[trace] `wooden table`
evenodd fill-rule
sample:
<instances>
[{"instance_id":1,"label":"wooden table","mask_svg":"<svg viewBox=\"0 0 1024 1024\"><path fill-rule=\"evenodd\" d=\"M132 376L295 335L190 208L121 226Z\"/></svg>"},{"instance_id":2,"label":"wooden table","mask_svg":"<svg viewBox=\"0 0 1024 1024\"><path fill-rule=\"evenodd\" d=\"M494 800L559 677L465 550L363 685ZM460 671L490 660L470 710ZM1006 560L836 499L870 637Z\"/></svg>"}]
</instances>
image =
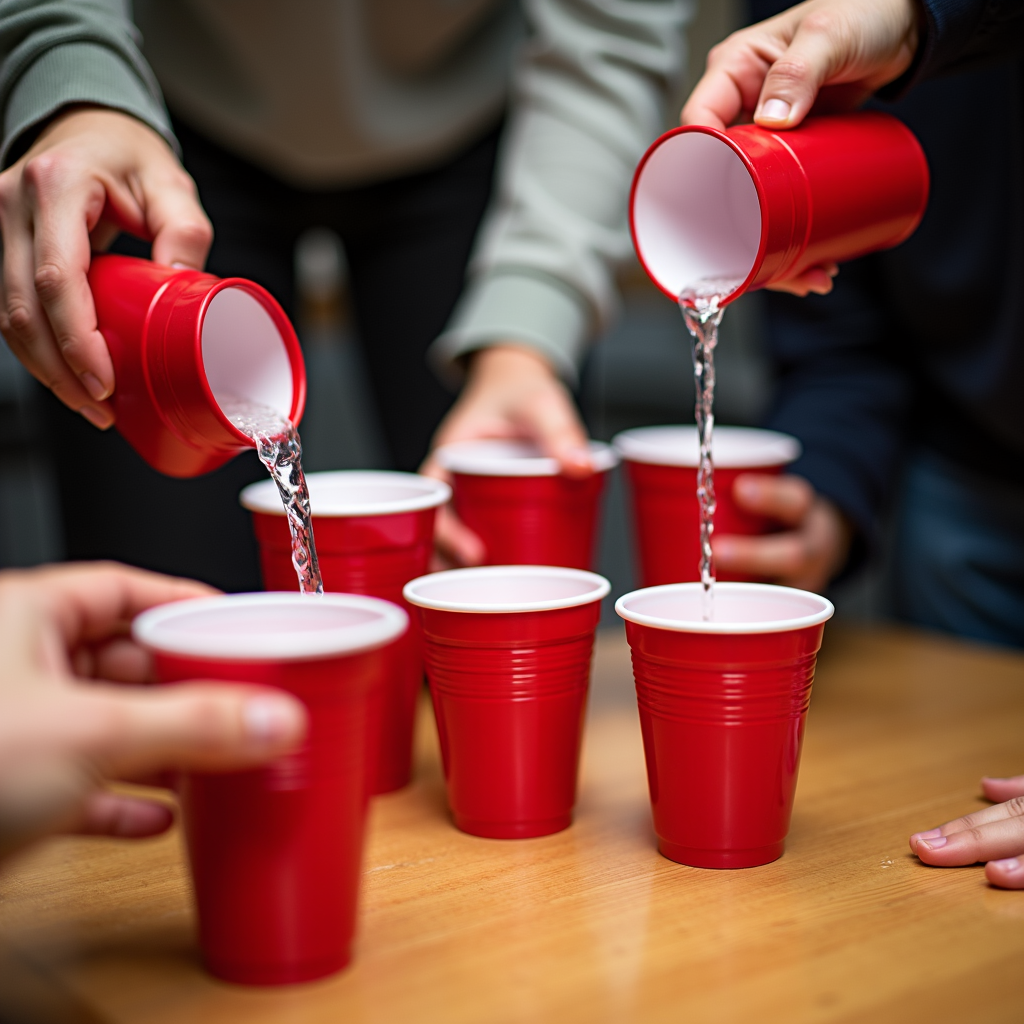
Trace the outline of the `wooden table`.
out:
<instances>
[{"instance_id":1,"label":"wooden table","mask_svg":"<svg viewBox=\"0 0 1024 1024\"><path fill-rule=\"evenodd\" d=\"M517 842L488 841L460 834L448 823L432 721L424 707L415 785L375 802L367 851L362 916L354 966L331 980L279 990L240 989L210 979L198 964L187 880L178 834L137 843L90 839L58 839L20 859L0 880L1 998L10 1019L96 1022L332 1022L487 1024L502 1022L740 1022L920 1022L952 1018L972 1023L1024 1021L1024 893L988 888L980 866L943 871L924 867L907 851L907 835L982 805L976 780L983 774L1008 774L1024 770L1024 656L897 630L860 630L831 626L819 665L788 852L775 864L734 872L687 869L655 853L628 653L621 633L605 634L599 642L577 817L574 827L556 836Z\"/></svg>"}]
</instances>

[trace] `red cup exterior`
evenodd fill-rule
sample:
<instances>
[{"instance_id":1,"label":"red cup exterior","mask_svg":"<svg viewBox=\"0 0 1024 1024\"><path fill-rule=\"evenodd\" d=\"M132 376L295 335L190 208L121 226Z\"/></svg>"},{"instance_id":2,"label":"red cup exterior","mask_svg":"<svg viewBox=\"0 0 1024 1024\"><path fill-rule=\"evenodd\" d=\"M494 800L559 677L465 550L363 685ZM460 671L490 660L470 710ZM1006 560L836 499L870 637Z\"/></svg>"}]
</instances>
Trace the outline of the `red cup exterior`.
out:
<instances>
[{"instance_id":1,"label":"red cup exterior","mask_svg":"<svg viewBox=\"0 0 1024 1024\"><path fill-rule=\"evenodd\" d=\"M683 133L697 132L723 140L741 158L755 186L761 217L761 235L756 259L742 285L728 297L730 302L745 291L778 283L826 262L840 262L900 244L912 234L923 217L929 194L929 170L922 148L913 133L897 118L880 112L860 112L807 118L798 128L778 132L750 124L734 126L724 132L705 126L690 125L671 129L652 144L637 167L630 196L630 223L635 250L650 278L673 302L679 299L645 261L643 239L639 237L634 214L638 183L649 157L668 140Z\"/></svg>"},{"instance_id":2,"label":"red cup exterior","mask_svg":"<svg viewBox=\"0 0 1024 1024\"><path fill-rule=\"evenodd\" d=\"M672 631L626 621L626 631L631 650L658 850L667 858L691 866L709 868L742 868L768 863L781 856L789 828L807 710L824 624L778 633L746 634L709 634Z\"/></svg>"},{"instance_id":3,"label":"red cup exterior","mask_svg":"<svg viewBox=\"0 0 1024 1024\"><path fill-rule=\"evenodd\" d=\"M356 917L366 816L366 742L370 695L381 674L386 648L339 657L291 662L237 662L155 653L157 676L164 684L200 678L269 685L293 693L307 705L310 729L303 748L260 769L221 774L187 773L180 778L179 793L198 909L200 940L206 966L217 977L245 985L275 985L306 981L331 974L349 964Z\"/></svg>"},{"instance_id":4,"label":"red cup exterior","mask_svg":"<svg viewBox=\"0 0 1024 1024\"><path fill-rule=\"evenodd\" d=\"M699 580L700 547L699 536L699 507L696 492L696 468L647 463L625 460L630 485L641 587ZM738 506L733 497L733 484L741 473L778 474L785 467L778 465L746 468L715 468L716 511L714 518L714 535L736 534L749 536L769 533L776 523L769 518L749 513ZM715 577L723 581L748 580L753 578L724 572Z\"/></svg>"},{"instance_id":5,"label":"red cup exterior","mask_svg":"<svg viewBox=\"0 0 1024 1024\"><path fill-rule=\"evenodd\" d=\"M425 639L426 668L435 710L450 808L457 828L471 835L502 839L537 837L564 830L572 821L594 635L600 613L600 601L581 606L537 612L479 614L418 608Z\"/></svg>"},{"instance_id":6,"label":"red cup exterior","mask_svg":"<svg viewBox=\"0 0 1024 1024\"><path fill-rule=\"evenodd\" d=\"M384 681L371 699L370 730L373 742L369 750L370 768L368 776L369 792L375 795L399 790L410 782L417 700L424 678L421 632L416 617L402 595L403 585L429 571L436 508L394 514L359 516L313 516L313 528L325 591L378 597L403 607L410 615L410 629L386 650ZM264 586L267 591L295 591L296 575L291 559L291 540L285 516L252 512L259 547Z\"/></svg>"},{"instance_id":7,"label":"red cup exterior","mask_svg":"<svg viewBox=\"0 0 1024 1024\"><path fill-rule=\"evenodd\" d=\"M258 301L271 317L286 348L292 376L292 405L289 415L293 423L299 423L305 403L306 385L304 362L294 330L278 303L260 285L237 278L220 279L198 271L177 269L130 257L104 254L93 258L88 277L96 309L98 327L107 343L115 372L115 389L111 399L118 430L148 464L171 477L192 477L211 471L253 445L250 439L233 427L221 411L207 380L202 353L202 324L212 298L225 288L243 289Z\"/></svg>"},{"instance_id":8,"label":"red cup exterior","mask_svg":"<svg viewBox=\"0 0 1024 1024\"><path fill-rule=\"evenodd\" d=\"M601 497L607 473L599 472L585 479L575 480L559 475L543 476L498 476L453 473L453 503L457 515L483 542L486 550L484 565L550 565L589 570L593 566Z\"/></svg>"}]
</instances>

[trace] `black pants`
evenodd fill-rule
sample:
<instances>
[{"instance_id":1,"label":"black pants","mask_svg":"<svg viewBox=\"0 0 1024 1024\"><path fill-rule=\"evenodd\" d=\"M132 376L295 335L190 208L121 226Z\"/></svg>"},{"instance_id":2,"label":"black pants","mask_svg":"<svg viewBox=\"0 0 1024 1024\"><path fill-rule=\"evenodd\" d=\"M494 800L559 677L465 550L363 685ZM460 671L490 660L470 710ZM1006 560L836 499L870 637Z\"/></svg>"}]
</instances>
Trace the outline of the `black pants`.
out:
<instances>
[{"instance_id":1,"label":"black pants","mask_svg":"<svg viewBox=\"0 0 1024 1024\"><path fill-rule=\"evenodd\" d=\"M206 269L219 276L241 276L262 283L293 316L295 301L293 266L295 241L304 230L320 225L337 231L345 245L356 325L394 468L414 471L427 453L430 437L453 400L425 364L425 351L445 326L463 285L466 263L490 193L499 128L444 166L427 172L356 188L314 192L293 188L227 152L182 124L175 124L187 168L194 178L216 234ZM46 392L40 401L48 444L57 473L67 559L111 558L160 571L202 579L228 591L258 590L260 584L255 543L247 513L237 504L240 488L266 475L253 453L246 453L212 474L189 480L167 479L148 467L114 429L101 434ZM119 250L138 254L139 249L121 243Z\"/></svg>"}]
</instances>

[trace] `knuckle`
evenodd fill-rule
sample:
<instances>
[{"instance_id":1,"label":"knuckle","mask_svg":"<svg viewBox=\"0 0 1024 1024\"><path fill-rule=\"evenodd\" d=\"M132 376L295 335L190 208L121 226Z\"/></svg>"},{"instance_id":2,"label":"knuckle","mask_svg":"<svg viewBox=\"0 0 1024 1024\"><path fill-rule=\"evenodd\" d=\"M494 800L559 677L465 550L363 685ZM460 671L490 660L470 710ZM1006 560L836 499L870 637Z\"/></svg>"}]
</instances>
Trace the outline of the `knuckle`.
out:
<instances>
[{"instance_id":1,"label":"knuckle","mask_svg":"<svg viewBox=\"0 0 1024 1024\"><path fill-rule=\"evenodd\" d=\"M54 260L49 260L38 265L34 275L34 284L37 294L45 301L61 294L67 287L70 275L67 268Z\"/></svg>"},{"instance_id":2,"label":"knuckle","mask_svg":"<svg viewBox=\"0 0 1024 1024\"><path fill-rule=\"evenodd\" d=\"M32 325L32 310L24 303L16 300L9 302L6 316L10 332L15 335L22 335L28 333Z\"/></svg>"},{"instance_id":3,"label":"knuckle","mask_svg":"<svg viewBox=\"0 0 1024 1024\"><path fill-rule=\"evenodd\" d=\"M810 70L808 63L800 57L782 57L773 64L767 76L772 79L773 87L783 86L801 83L807 78Z\"/></svg>"},{"instance_id":4,"label":"knuckle","mask_svg":"<svg viewBox=\"0 0 1024 1024\"><path fill-rule=\"evenodd\" d=\"M810 10L802 19L800 25L801 30L816 34L827 35L832 35L840 29L840 22L833 11L826 9L819 8Z\"/></svg>"},{"instance_id":5,"label":"knuckle","mask_svg":"<svg viewBox=\"0 0 1024 1024\"><path fill-rule=\"evenodd\" d=\"M1011 815L1024 817L1024 794L1010 798L1005 804Z\"/></svg>"}]
</instances>

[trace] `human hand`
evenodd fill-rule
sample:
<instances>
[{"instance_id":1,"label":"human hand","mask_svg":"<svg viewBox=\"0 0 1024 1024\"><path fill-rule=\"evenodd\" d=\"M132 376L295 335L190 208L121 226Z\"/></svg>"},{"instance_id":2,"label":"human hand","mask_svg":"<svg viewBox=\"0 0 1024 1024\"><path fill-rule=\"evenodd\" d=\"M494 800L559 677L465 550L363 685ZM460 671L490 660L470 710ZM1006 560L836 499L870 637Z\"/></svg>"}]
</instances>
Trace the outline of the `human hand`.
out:
<instances>
[{"instance_id":1,"label":"human hand","mask_svg":"<svg viewBox=\"0 0 1024 1024\"><path fill-rule=\"evenodd\" d=\"M797 126L813 108L819 112L854 109L879 88L899 77L910 65L918 47L918 14L914 0L809 0L765 21L734 33L710 51L705 72L690 95L681 113L681 124L703 124L724 130L728 125L750 118L760 126L780 130ZM809 293L828 294L838 269L832 262L770 287L803 296Z\"/></svg>"},{"instance_id":2,"label":"human hand","mask_svg":"<svg viewBox=\"0 0 1024 1024\"><path fill-rule=\"evenodd\" d=\"M939 867L961 866L984 861L986 878L995 886L1011 889L1024 889L1024 775L1008 778L982 778L982 789L988 799L1002 802L924 832L916 833L910 837L910 848L924 863Z\"/></svg>"},{"instance_id":3,"label":"human hand","mask_svg":"<svg viewBox=\"0 0 1024 1024\"><path fill-rule=\"evenodd\" d=\"M782 532L758 536L714 535L712 544L716 569L738 574L767 578L780 584L821 593L845 562L852 538L852 531L837 507L829 500L817 494L807 481L798 476L743 473L735 479L732 496L739 507L749 512L776 520L790 529Z\"/></svg>"},{"instance_id":4,"label":"human hand","mask_svg":"<svg viewBox=\"0 0 1024 1024\"><path fill-rule=\"evenodd\" d=\"M162 804L110 792L103 785L105 779L137 779L168 768L220 770L258 765L296 746L306 730L303 706L289 695L262 687L193 683L167 688L117 685L150 681L150 656L129 638L131 618L151 606L212 593L203 585L112 564L83 564L0 574L0 848L0 858L44 834L61 831L122 836L145 836L163 831L171 822L171 812Z\"/></svg>"},{"instance_id":5,"label":"human hand","mask_svg":"<svg viewBox=\"0 0 1024 1024\"><path fill-rule=\"evenodd\" d=\"M438 429L433 442L433 448L454 442L485 439L523 439L535 442L545 454L557 459L565 476L583 478L593 474L586 433L571 396L546 359L529 348L508 344L483 349L473 354L467 380L459 398ZM482 542L448 508L439 509L435 539L440 565L480 565L485 554ZM432 452L421 468L421 473L448 481L448 476Z\"/></svg>"},{"instance_id":6,"label":"human hand","mask_svg":"<svg viewBox=\"0 0 1024 1024\"><path fill-rule=\"evenodd\" d=\"M115 387L113 365L99 329L87 277L92 251L105 249L122 229L151 242L154 262L202 269L212 240L212 228L199 203L194 184L162 136L132 116L108 109L76 107L56 117L18 161L0 175L0 229L3 239L3 277L0 298L0 332L25 367L67 405L104 430L115 420L108 399Z\"/></svg>"}]
</instances>

